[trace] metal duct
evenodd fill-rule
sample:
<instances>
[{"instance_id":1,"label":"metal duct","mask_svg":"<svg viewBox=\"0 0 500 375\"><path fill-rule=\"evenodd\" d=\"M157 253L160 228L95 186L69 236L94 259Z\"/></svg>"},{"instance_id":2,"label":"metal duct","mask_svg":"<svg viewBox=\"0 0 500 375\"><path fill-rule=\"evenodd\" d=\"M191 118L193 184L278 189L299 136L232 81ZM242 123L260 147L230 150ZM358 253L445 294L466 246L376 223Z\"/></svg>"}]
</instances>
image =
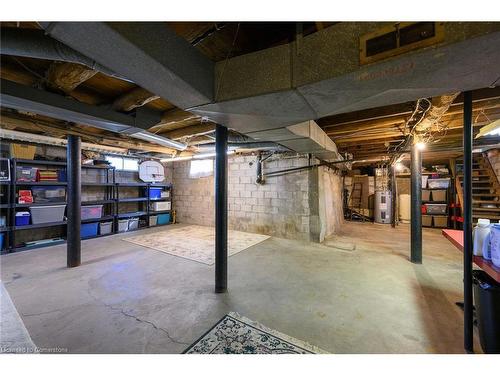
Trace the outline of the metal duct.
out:
<instances>
[{"instance_id":1,"label":"metal duct","mask_svg":"<svg viewBox=\"0 0 500 375\"><path fill-rule=\"evenodd\" d=\"M2 28L0 35L1 39L1 54L4 55L26 57L67 62L81 64L107 75L131 82L130 80L119 75L88 57L58 41L46 35L43 30L11 28Z\"/></svg>"},{"instance_id":2,"label":"metal duct","mask_svg":"<svg viewBox=\"0 0 500 375\"><path fill-rule=\"evenodd\" d=\"M54 118L71 122L84 124L116 133L125 134L129 136L179 150L185 150L187 145L143 130L152 126L155 118L137 113L135 117L108 109L71 100L60 95L18 84L9 80L0 79L0 102L3 107L32 112Z\"/></svg>"},{"instance_id":3,"label":"metal duct","mask_svg":"<svg viewBox=\"0 0 500 375\"><path fill-rule=\"evenodd\" d=\"M228 142L228 147L233 150L236 149L250 149L272 151L288 152L293 151L288 148L273 142L261 142L255 141L253 142L250 141L246 142ZM205 150L215 150L215 143L207 143L198 145L199 148Z\"/></svg>"}]
</instances>

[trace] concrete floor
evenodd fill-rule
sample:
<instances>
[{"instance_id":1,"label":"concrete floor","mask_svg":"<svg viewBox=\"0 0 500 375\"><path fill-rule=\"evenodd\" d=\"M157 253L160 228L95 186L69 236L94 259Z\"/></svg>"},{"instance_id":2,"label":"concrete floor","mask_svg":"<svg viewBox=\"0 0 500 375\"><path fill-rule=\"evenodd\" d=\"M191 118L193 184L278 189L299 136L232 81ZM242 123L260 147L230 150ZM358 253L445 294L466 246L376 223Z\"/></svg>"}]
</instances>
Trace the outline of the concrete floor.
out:
<instances>
[{"instance_id":1,"label":"concrete floor","mask_svg":"<svg viewBox=\"0 0 500 375\"><path fill-rule=\"evenodd\" d=\"M424 229L424 265L413 265L408 260L409 234L406 226L393 229L386 225L346 223L339 235L322 245L275 238L269 239L229 258L229 292L224 295L213 294L214 267L149 249L121 240L124 236L135 236L137 232L83 241L83 263L80 268L66 269L65 245L1 256L1 277L35 344L44 348L66 348L73 353L180 353L229 311L234 311L276 330L318 346L332 353L463 353L462 312L453 303L461 299L462 266L460 253L436 230ZM357 247L353 252L337 249L330 245L348 248L352 243ZM151 228L150 233L169 228Z\"/></svg>"}]
</instances>

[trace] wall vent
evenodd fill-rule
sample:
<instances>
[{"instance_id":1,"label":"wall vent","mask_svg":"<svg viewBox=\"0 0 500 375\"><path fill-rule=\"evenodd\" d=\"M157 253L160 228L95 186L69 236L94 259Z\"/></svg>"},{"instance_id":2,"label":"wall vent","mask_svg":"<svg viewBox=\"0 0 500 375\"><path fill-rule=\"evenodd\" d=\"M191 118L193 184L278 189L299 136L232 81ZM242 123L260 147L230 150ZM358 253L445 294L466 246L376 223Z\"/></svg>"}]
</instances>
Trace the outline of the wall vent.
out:
<instances>
[{"instance_id":1,"label":"wall vent","mask_svg":"<svg viewBox=\"0 0 500 375\"><path fill-rule=\"evenodd\" d=\"M417 49L433 45L443 41L444 37L444 23L440 22L404 22L388 26L360 37L360 64L362 65L371 63L404 53Z\"/></svg>"}]
</instances>

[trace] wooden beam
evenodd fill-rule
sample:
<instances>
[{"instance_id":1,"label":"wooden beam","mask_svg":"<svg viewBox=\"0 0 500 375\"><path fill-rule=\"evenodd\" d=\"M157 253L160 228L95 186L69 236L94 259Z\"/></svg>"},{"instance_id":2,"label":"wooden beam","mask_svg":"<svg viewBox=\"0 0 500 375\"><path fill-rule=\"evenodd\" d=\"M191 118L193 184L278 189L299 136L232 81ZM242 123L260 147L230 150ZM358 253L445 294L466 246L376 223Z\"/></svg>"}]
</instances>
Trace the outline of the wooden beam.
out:
<instances>
[{"instance_id":1,"label":"wooden beam","mask_svg":"<svg viewBox=\"0 0 500 375\"><path fill-rule=\"evenodd\" d=\"M148 91L140 87L136 87L120 96L113 102L112 107L114 110L127 112L132 110L135 108L140 107L152 101L160 98L159 96L155 95Z\"/></svg>"},{"instance_id":2,"label":"wooden beam","mask_svg":"<svg viewBox=\"0 0 500 375\"><path fill-rule=\"evenodd\" d=\"M2 111L0 122L1 126L11 129L21 130L33 133L42 132L50 136L59 137L70 135L77 135L91 142L105 145L150 152L154 152L172 154L176 152L176 150L161 146L154 145L150 143L140 142L126 138L123 136L117 136L108 134L96 135L91 135L87 132L76 125L69 126L54 122L54 123L10 112Z\"/></svg>"},{"instance_id":3,"label":"wooden beam","mask_svg":"<svg viewBox=\"0 0 500 375\"><path fill-rule=\"evenodd\" d=\"M81 64L53 62L49 67L46 73L47 84L54 89L58 89L68 94L69 94L82 83L94 76L98 72L88 67Z\"/></svg>"}]
</instances>

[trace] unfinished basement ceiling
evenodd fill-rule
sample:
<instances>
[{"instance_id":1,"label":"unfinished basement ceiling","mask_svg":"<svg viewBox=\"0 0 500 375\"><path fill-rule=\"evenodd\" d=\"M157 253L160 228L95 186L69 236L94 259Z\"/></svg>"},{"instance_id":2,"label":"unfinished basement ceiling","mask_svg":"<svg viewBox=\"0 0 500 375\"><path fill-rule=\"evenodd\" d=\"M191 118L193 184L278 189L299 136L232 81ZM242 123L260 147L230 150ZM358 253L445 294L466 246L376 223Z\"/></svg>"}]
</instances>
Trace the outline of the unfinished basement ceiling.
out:
<instances>
[{"instance_id":1,"label":"unfinished basement ceiling","mask_svg":"<svg viewBox=\"0 0 500 375\"><path fill-rule=\"evenodd\" d=\"M158 25L166 30L170 30L209 62L207 66L215 63L214 102L189 108L174 105L163 95L158 95L137 84L87 69L75 64L25 57L1 55L1 78L49 91L83 103L101 106L127 114L135 114L138 108L144 108L161 113L159 121L148 129L153 133L193 145L212 142L214 138L206 136L214 129L214 122L225 124L241 133L259 140L291 125L314 119L338 146L339 151L351 153L356 157L378 156L384 154L405 135L401 125L419 97L439 96L444 93L494 86L499 74L497 67L484 61L498 61L499 23L445 23L446 38L439 44L367 65L359 63L359 35L393 23L289 23L251 23L175 22ZM54 121L54 133L81 129L90 136L107 142L132 143L130 139L82 124ZM15 113L3 110L2 116L9 119L11 129L38 132L33 122L50 123L51 119L31 113ZM438 148L460 147L460 108L454 107L456 111L447 113L443 119L451 124ZM475 103L475 114L484 114L493 120L497 118L498 91L483 89L479 97L490 98L492 102ZM349 113L360 114L368 107L385 114L389 104L395 105L389 119L383 120L370 117L349 120ZM1 23L2 28L42 30L36 22ZM359 124L361 131L374 126L377 130L364 136L354 136ZM463 66L476 66L471 74L462 72ZM135 142L135 146L150 145L149 149L159 149L148 142ZM279 142L280 136L275 134L266 139ZM474 59L479 52L483 59ZM480 117L478 124L484 123L485 119ZM41 134L48 134L46 127Z\"/></svg>"}]
</instances>

